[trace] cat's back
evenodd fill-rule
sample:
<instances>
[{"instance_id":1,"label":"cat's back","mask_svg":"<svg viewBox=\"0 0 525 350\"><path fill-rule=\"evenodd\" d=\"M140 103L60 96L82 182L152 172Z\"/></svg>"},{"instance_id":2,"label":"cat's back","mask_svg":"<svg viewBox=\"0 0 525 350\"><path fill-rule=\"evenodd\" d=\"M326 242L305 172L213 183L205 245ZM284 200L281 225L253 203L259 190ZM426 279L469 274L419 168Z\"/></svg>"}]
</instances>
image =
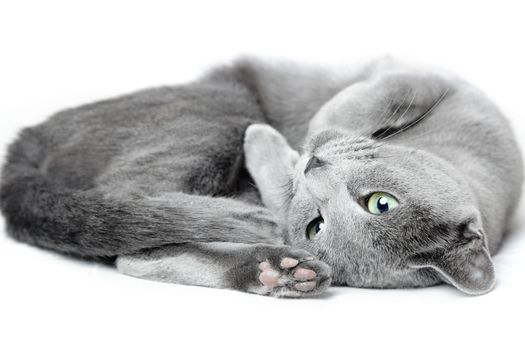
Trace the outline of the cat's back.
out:
<instances>
[{"instance_id":1,"label":"cat's back","mask_svg":"<svg viewBox=\"0 0 525 350\"><path fill-rule=\"evenodd\" d=\"M189 147L188 142L182 142L194 133L206 143L206 132L215 126L219 128L236 120L245 124L247 119L260 120L261 114L249 90L234 80L206 76L201 79L184 85L153 88L61 111L52 116L39 125L24 129L11 148L38 148L38 152L42 153L41 170L56 181L68 187L78 189L89 189L95 185L94 181L104 172L119 161L143 157L147 157L149 153L155 153L156 158L164 156L173 158L174 153L186 154L184 147ZM208 127L202 128L204 122Z\"/></svg>"}]
</instances>

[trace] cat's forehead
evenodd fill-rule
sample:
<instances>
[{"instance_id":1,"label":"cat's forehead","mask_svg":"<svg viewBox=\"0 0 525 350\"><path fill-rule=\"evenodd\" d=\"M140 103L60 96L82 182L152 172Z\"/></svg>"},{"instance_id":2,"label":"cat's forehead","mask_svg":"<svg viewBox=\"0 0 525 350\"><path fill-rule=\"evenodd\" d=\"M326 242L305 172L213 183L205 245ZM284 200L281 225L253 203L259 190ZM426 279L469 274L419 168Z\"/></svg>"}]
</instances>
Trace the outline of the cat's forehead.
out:
<instances>
[{"instance_id":1,"label":"cat's forehead","mask_svg":"<svg viewBox=\"0 0 525 350\"><path fill-rule=\"evenodd\" d=\"M404 147L381 144L367 139L354 142L340 139L326 142L315 150L315 156L326 162L326 166L319 170L312 176L311 181L316 181L318 188L325 183L336 193L345 187L354 198L376 191L386 191L395 195L414 197L418 195L444 197L448 199L460 197L465 185L455 169L439 158L427 152Z\"/></svg>"}]
</instances>

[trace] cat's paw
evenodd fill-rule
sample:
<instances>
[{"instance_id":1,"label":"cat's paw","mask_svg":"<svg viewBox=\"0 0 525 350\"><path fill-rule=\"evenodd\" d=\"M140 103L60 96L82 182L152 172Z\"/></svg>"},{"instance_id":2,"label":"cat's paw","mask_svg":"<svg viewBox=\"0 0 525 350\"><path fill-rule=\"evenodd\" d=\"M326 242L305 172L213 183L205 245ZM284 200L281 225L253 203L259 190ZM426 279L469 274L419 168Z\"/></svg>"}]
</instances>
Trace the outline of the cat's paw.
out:
<instances>
[{"instance_id":1,"label":"cat's paw","mask_svg":"<svg viewBox=\"0 0 525 350\"><path fill-rule=\"evenodd\" d=\"M331 270L329 266L314 257L306 251L295 249L284 249L265 253L266 258L258 263L258 277L259 285L255 287L252 291L258 294L269 295L279 297L296 297L311 296L320 294L327 289L330 284L331 280L330 274Z\"/></svg>"}]
</instances>

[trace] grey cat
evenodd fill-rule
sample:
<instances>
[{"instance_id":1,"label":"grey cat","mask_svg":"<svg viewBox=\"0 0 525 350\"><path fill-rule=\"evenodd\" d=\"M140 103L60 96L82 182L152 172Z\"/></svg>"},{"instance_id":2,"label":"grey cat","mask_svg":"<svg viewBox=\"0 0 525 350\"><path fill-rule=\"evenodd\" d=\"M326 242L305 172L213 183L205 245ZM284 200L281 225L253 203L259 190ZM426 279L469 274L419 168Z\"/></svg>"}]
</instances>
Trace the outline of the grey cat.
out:
<instances>
[{"instance_id":1,"label":"grey cat","mask_svg":"<svg viewBox=\"0 0 525 350\"><path fill-rule=\"evenodd\" d=\"M11 147L2 174L0 201L10 235L23 242L77 256L115 259L116 267L125 274L153 280L240 290L264 295L296 297L320 294L330 285L387 288L428 286L446 282L471 295L489 292L496 282L490 254L496 253L520 196L522 181L522 159L510 127L496 107L477 89L455 77L382 59L348 73L244 59L213 70L197 81L181 86L152 89L60 112L40 125L23 130Z\"/></svg>"}]
</instances>

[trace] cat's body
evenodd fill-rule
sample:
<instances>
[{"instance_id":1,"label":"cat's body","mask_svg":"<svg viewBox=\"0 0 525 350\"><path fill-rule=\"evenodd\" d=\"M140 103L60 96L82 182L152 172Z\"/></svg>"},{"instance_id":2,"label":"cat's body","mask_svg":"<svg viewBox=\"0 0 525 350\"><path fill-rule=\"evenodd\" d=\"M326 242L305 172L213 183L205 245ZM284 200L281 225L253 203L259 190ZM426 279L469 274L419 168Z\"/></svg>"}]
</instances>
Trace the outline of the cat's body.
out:
<instances>
[{"instance_id":1,"label":"cat's body","mask_svg":"<svg viewBox=\"0 0 525 350\"><path fill-rule=\"evenodd\" d=\"M345 75L246 61L216 70L197 81L183 86L154 89L61 112L41 125L24 130L18 141L12 145L2 178L1 201L10 234L17 239L54 250L88 257L117 257L117 268L128 274L157 280L243 290L263 294L294 296L319 293L331 283L360 286L393 287L432 285L444 280L470 293L483 293L493 287L493 272L486 246L494 253L499 245L507 223L521 191L521 157L505 119L480 93L461 81L381 63ZM328 191L303 182L324 167L308 170L307 160L319 152L332 167L351 145L353 154L365 151L363 169L354 176L359 177L380 158L391 159L407 148L414 156L407 164L425 184L443 184L435 190L453 193L449 197L438 198L434 208L412 206L411 213L422 221L418 222L405 214L404 220L446 231L455 225L469 232L460 239L397 237L382 251L376 239L345 239L346 235L331 235L334 241L304 240L303 221L312 219L306 193L320 199ZM370 218L361 217L344 224L348 218L334 220L332 227L343 225L339 233L352 226L367 233ZM334 185L357 168L344 158L338 172L323 174ZM470 197L472 208L462 205L457 214L444 207L461 196ZM330 203L329 199L317 205L317 212L348 205ZM446 177L413 167L421 156L421 168L438 168ZM446 254L444 266L433 261L440 254ZM305 145L305 155L300 159L294 150ZM461 246L457 253L439 244ZM421 194L430 197L429 188L421 187ZM396 166L405 162L405 154L396 160ZM419 242L417 248L402 240ZM394 190L400 197L405 188ZM349 244L344 253L336 250ZM478 275L470 281L466 274Z\"/></svg>"}]
</instances>

